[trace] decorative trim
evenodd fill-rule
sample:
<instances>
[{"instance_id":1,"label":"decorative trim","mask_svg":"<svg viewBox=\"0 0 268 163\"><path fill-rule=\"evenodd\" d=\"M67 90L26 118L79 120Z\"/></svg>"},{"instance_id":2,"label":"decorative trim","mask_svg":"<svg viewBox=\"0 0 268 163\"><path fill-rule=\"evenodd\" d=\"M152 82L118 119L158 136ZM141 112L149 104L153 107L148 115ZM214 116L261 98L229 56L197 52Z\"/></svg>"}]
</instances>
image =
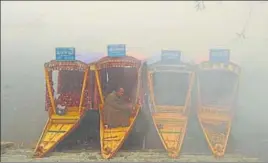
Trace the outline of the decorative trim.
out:
<instances>
[{"instance_id":1,"label":"decorative trim","mask_svg":"<svg viewBox=\"0 0 268 163\"><path fill-rule=\"evenodd\" d=\"M87 64L80 61L59 61L53 60L44 64L45 68L49 71L54 71L58 70L59 71L63 70L76 71L85 71L89 66Z\"/></svg>"},{"instance_id":2,"label":"decorative trim","mask_svg":"<svg viewBox=\"0 0 268 163\"><path fill-rule=\"evenodd\" d=\"M199 66L199 69L202 70L223 70L233 72L236 74L240 74L241 72L241 68L236 64L231 62L227 63L214 63L207 61L206 62L202 62Z\"/></svg>"},{"instance_id":3,"label":"decorative trim","mask_svg":"<svg viewBox=\"0 0 268 163\"><path fill-rule=\"evenodd\" d=\"M99 70L100 69L116 67L132 67L139 68L141 65L141 61L133 57L127 56L125 57L121 57L115 58L107 57L100 59L96 64L96 68Z\"/></svg>"}]
</instances>

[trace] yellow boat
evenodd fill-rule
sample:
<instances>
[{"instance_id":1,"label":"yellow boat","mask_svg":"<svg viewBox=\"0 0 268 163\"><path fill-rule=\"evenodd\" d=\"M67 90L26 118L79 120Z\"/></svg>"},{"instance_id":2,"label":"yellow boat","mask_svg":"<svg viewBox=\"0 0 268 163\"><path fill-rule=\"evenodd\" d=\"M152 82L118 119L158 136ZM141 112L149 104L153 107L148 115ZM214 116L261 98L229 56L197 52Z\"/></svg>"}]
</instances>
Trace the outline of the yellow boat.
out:
<instances>
[{"instance_id":1,"label":"yellow boat","mask_svg":"<svg viewBox=\"0 0 268 163\"><path fill-rule=\"evenodd\" d=\"M199 65L199 69L197 73L198 110L198 118L204 134L210 148L212 152L215 157L223 157L225 153L229 136L231 131L232 121L234 114L235 109L239 83L240 67L233 62L229 61L230 55L229 49L212 49L210 52L210 60L203 62Z\"/></svg>"},{"instance_id":2,"label":"yellow boat","mask_svg":"<svg viewBox=\"0 0 268 163\"><path fill-rule=\"evenodd\" d=\"M34 157L43 157L50 151L55 148L58 143L60 142L74 130L79 124L80 120L83 116L84 112L84 108L87 107L89 100L85 98L87 98L88 82L89 69L88 65L80 61L73 60L67 57L67 59L63 57L61 60L53 60L49 62L44 65L45 76L46 90L46 109L48 112L49 117L34 151ZM65 48L62 49L66 51L71 49Z\"/></svg>"},{"instance_id":3,"label":"yellow boat","mask_svg":"<svg viewBox=\"0 0 268 163\"><path fill-rule=\"evenodd\" d=\"M177 157L179 155L183 142L186 131L188 119L188 115L190 110L191 104L191 94L194 83L195 77L194 66L186 63L182 63L180 59L180 55L181 55L179 51L162 51L162 58L160 62L157 62L148 66L148 76L149 98L149 106L153 121L156 129L158 133L163 145L167 151L169 156L173 158Z\"/></svg>"},{"instance_id":4,"label":"yellow boat","mask_svg":"<svg viewBox=\"0 0 268 163\"><path fill-rule=\"evenodd\" d=\"M104 159L108 159L113 157L121 147L131 131L133 127L136 118L141 108L141 103L140 101L143 97L141 81L142 65L142 61L130 56L126 56L125 49L125 45L119 45L108 45L108 56L105 57L96 62L97 63L91 66L90 65L90 69L95 72L96 81L99 93L100 123L100 134L101 154ZM103 117L103 109L105 97L107 95L116 89L117 86L123 87L125 90L125 95L130 98L133 105L133 114L129 120L129 126L125 127L120 127L108 128L104 126ZM115 55L112 51L113 50L117 51L119 55Z\"/></svg>"}]
</instances>

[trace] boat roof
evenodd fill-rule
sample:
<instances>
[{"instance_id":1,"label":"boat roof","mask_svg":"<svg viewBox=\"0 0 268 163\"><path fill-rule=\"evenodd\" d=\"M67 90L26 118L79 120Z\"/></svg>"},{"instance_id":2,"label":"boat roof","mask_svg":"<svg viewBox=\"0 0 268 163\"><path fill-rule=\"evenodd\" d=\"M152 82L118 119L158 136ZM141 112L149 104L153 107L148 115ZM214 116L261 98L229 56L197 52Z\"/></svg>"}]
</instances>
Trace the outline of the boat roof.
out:
<instances>
[{"instance_id":1,"label":"boat roof","mask_svg":"<svg viewBox=\"0 0 268 163\"><path fill-rule=\"evenodd\" d=\"M157 71L158 70L166 70L170 69L185 70L192 70L196 67L195 65L190 63L191 62L181 62L183 61L175 63L173 62L164 62L161 60L161 56L159 55L157 56L153 56L146 61L149 68L149 69Z\"/></svg>"},{"instance_id":2,"label":"boat roof","mask_svg":"<svg viewBox=\"0 0 268 163\"><path fill-rule=\"evenodd\" d=\"M238 67L240 67L238 64L232 61L226 62L215 62L207 61L203 61L199 63L199 65L210 64L227 64L232 65Z\"/></svg>"},{"instance_id":3,"label":"boat roof","mask_svg":"<svg viewBox=\"0 0 268 163\"><path fill-rule=\"evenodd\" d=\"M116 57L104 56L106 57L103 57L96 62L98 62L102 63L103 62L112 62L120 60L120 61L125 62L131 61L135 62L139 62L142 61L134 57L130 56Z\"/></svg>"},{"instance_id":4,"label":"boat roof","mask_svg":"<svg viewBox=\"0 0 268 163\"><path fill-rule=\"evenodd\" d=\"M113 67L138 67L142 64L142 60L140 60L136 58L131 56L115 57L114 57L107 56L102 58L97 61L96 62L97 68L99 69Z\"/></svg>"},{"instance_id":5,"label":"boat roof","mask_svg":"<svg viewBox=\"0 0 268 163\"><path fill-rule=\"evenodd\" d=\"M83 62L78 60L72 61L63 61L51 60L51 61L44 64L44 67L49 71L57 70L61 71L61 70L78 71L86 71L84 70L88 69L88 64L87 64Z\"/></svg>"},{"instance_id":6,"label":"boat roof","mask_svg":"<svg viewBox=\"0 0 268 163\"><path fill-rule=\"evenodd\" d=\"M221 63L223 62L217 63L208 61L204 61L202 62L197 66L199 67L199 71L215 70L216 71L228 71L232 72L236 74L240 74L241 70L241 67L237 64L231 61L224 63L225 62Z\"/></svg>"}]
</instances>

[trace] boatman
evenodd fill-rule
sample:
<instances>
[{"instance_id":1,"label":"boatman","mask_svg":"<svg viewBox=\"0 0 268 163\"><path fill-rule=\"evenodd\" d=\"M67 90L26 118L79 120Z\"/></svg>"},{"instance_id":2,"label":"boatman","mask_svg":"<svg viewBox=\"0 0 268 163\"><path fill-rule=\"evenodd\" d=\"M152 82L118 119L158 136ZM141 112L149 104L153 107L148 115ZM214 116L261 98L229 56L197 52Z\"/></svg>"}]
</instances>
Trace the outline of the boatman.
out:
<instances>
[{"instance_id":1,"label":"boatman","mask_svg":"<svg viewBox=\"0 0 268 163\"><path fill-rule=\"evenodd\" d=\"M122 95L123 97L124 92L124 89L122 88L118 88L107 96L105 100L103 111L103 118L105 127L108 128L125 127L129 126L129 120L132 113L132 105L123 100Z\"/></svg>"}]
</instances>

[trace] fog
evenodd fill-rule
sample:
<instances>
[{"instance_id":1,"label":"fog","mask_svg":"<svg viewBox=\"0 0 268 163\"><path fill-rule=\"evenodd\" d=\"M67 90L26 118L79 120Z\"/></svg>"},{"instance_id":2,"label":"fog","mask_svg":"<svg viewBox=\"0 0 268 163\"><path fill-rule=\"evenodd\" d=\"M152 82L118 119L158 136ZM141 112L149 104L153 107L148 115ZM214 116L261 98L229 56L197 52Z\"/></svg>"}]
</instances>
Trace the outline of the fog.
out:
<instances>
[{"instance_id":1,"label":"fog","mask_svg":"<svg viewBox=\"0 0 268 163\"><path fill-rule=\"evenodd\" d=\"M268 86L268 3L251 1L239 2L216 2L204 2L205 8L197 10L195 1L189 2L178 1L168 2L161 1L157 2L85 2L48 2L44 1L10 2L1 2L1 131L2 140L20 142L27 144L35 143L40 135L48 115L44 110L44 82L43 63L55 58L55 47L72 46L76 48L77 53L105 53L107 44L120 43L127 44L129 52L149 57L158 54L163 49L177 49L182 51L183 59L199 61L208 58L208 52L210 48L229 48L231 52L231 59L242 67L242 71L239 98L239 110L234 128L238 140L246 135L254 139L258 136L263 138L268 136L268 102L267 98ZM243 32L245 38L239 36Z\"/></svg>"}]
</instances>

